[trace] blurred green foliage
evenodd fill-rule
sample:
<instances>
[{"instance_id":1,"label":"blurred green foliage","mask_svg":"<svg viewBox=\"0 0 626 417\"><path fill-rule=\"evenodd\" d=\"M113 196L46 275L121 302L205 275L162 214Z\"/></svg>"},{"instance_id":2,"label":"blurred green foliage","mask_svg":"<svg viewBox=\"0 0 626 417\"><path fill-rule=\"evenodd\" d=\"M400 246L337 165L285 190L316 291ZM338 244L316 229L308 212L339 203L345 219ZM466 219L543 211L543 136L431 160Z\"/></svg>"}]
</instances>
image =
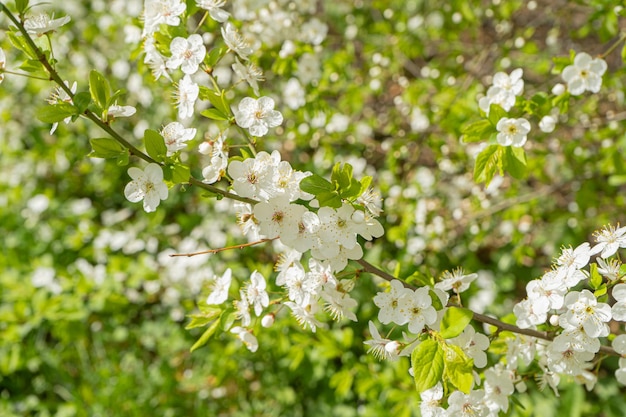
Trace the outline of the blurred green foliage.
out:
<instances>
[{"instance_id":1,"label":"blurred green foliage","mask_svg":"<svg viewBox=\"0 0 626 417\"><path fill-rule=\"evenodd\" d=\"M204 349L188 352L203 329L184 330L187 315L208 292L208 280L231 266L240 287L254 268L270 276L274 255L270 248L257 247L200 259L169 258L168 254L241 243L241 235L227 206L188 186L173 190L155 213L147 214L124 198L127 173L113 161L88 158L91 140L104 134L85 120L60 125L54 136L34 115L52 90L50 83L7 75L0 89L0 346L0 416L284 416L415 416L419 409L408 361L380 362L366 353L367 322L378 314L371 300L379 285L366 274L360 275L353 297L359 300L358 324L334 323L312 335L282 311L274 326L259 333L259 350L253 355L229 334L217 334ZM526 282L542 274L561 245L576 245L605 223L625 222L626 144L624 121L625 67L618 51L606 57L609 67L600 93L573 99L553 135L539 132L536 117L525 149L529 173L522 179L497 176L488 188L472 182L477 145L460 142L464 127L480 119L477 102L495 72L524 68L525 98L548 92L561 78L551 72L554 57L568 57L571 49L600 55L625 28L623 8L606 1L452 1L444 3L400 0L320 1L299 19L320 18L330 27L322 48L297 43L293 56L280 57L281 42L266 42L253 58L266 73L261 92L280 99L281 87L298 72L298 59L312 53L320 64L320 79L306 86L306 106L293 111L279 104L286 121L276 136L261 139L259 148L278 149L295 166L329 179L334 164L347 161L355 167L355 179L369 174L384 198L384 237L366 245L366 258L405 279L415 273L432 278L457 266L482 273L477 285L468 292L467 303L499 317L511 312L513 303L523 297ZM142 61L139 44L125 43L125 33L140 26L141 1L68 1L53 4L57 13L70 15L73 22L52 36L58 71L69 80L78 80L78 91L87 91L91 68L105 74L113 90L126 89L125 104L138 106L137 116L114 123L133 144L140 144L146 128L157 130L175 117L167 81L155 81ZM611 379L616 363L603 363L598 386L590 394L577 385L566 385L558 399L547 391L518 396L510 416L622 416L626 403L623 389ZM23 61L4 35L0 39L10 70ZM215 127L212 121L200 118L194 126L201 132L190 149ZM194 150L186 160L198 176L202 163ZM328 129L333 114L347 116L345 127ZM278 1L279 6L298 16L298 2ZM209 19L202 28L218 36L219 26ZM325 123L311 122L320 112L325 114ZM199 23L200 16L191 16L188 26ZM251 93L242 88L235 93L241 97Z\"/></svg>"}]
</instances>

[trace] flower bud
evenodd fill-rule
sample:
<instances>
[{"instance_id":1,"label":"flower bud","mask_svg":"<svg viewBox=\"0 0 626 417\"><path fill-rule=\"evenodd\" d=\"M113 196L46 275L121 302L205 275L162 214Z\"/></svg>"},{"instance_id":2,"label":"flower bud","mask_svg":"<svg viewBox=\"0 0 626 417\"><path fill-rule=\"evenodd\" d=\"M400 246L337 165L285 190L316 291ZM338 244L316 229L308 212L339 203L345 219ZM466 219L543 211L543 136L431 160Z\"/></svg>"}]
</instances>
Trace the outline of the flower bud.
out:
<instances>
[{"instance_id":1,"label":"flower bud","mask_svg":"<svg viewBox=\"0 0 626 417\"><path fill-rule=\"evenodd\" d=\"M559 315L558 315L555 314L550 316L549 321L551 325L556 326L559 324Z\"/></svg>"},{"instance_id":2,"label":"flower bud","mask_svg":"<svg viewBox=\"0 0 626 417\"><path fill-rule=\"evenodd\" d=\"M261 323L264 328L268 328L272 326L274 323L275 319L275 315L272 313L266 315L262 318Z\"/></svg>"}]
</instances>

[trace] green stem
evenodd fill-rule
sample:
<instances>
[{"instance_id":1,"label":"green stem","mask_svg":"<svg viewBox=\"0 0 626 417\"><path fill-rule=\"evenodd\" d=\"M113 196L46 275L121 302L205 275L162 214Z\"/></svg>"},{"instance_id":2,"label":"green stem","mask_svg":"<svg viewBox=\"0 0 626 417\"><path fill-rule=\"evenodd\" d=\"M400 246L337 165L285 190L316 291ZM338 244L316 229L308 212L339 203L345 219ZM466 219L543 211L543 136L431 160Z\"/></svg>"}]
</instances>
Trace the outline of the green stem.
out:
<instances>
[{"instance_id":1,"label":"green stem","mask_svg":"<svg viewBox=\"0 0 626 417\"><path fill-rule=\"evenodd\" d=\"M28 78L42 80L46 81L50 81L50 79L48 78L40 77L36 76L26 73L20 73L8 70L0 70L0 74L8 74L25 77Z\"/></svg>"},{"instance_id":2,"label":"green stem","mask_svg":"<svg viewBox=\"0 0 626 417\"><path fill-rule=\"evenodd\" d=\"M621 32L619 38L614 44L609 47L610 48L598 57L605 59L604 58L607 56L611 53L618 47L620 43L624 42L626 39L626 32Z\"/></svg>"}]
</instances>

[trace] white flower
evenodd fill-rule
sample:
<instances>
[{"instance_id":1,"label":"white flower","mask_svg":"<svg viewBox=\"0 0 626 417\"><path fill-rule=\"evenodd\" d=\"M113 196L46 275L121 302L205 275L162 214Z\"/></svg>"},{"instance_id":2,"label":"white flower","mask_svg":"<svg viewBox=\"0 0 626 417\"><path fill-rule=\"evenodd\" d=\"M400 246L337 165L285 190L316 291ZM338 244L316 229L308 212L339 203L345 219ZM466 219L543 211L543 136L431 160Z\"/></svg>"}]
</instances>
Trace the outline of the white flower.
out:
<instances>
[{"instance_id":1,"label":"white flower","mask_svg":"<svg viewBox=\"0 0 626 417\"><path fill-rule=\"evenodd\" d=\"M499 132L496 137L497 141L500 145L507 146L521 147L526 143L527 135L530 131L530 124L526 119L522 118L517 119L504 117L498 121L496 128Z\"/></svg>"},{"instance_id":2,"label":"white flower","mask_svg":"<svg viewBox=\"0 0 626 417\"><path fill-rule=\"evenodd\" d=\"M589 54L583 52L576 55L573 65L569 65L563 69L562 78L567 84L568 91L573 95L579 95L586 91L590 91L596 94L600 90L602 82L602 76L605 72L607 68L606 62L600 58L593 59Z\"/></svg>"},{"instance_id":3,"label":"white flower","mask_svg":"<svg viewBox=\"0 0 626 417\"><path fill-rule=\"evenodd\" d=\"M246 82L251 86L253 90L255 95L259 96L259 92L258 81L264 81L263 73L262 70L255 65L250 63L246 66L240 62L237 57L234 64L232 64L232 68L235 73L240 78Z\"/></svg>"},{"instance_id":4,"label":"white flower","mask_svg":"<svg viewBox=\"0 0 626 417\"><path fill-rule=\"evenodd\" d=\"M171 80L171 78L167 71L165 57L159 53L159 52L156 48L154 38L150 37L145 39L144 46L144 51L146 55L144 59L144 63L147 64L156 80L158 80L161 76L165 76L167 79Z\"/></svg>"},{"instance_id":5,"label":"white flower","mask_svg":"<svg viewBox=\"0 0 626 417\"><path fill-rule=\"evenodd\" d=\"M615 254L620 247L622 248L626 247L626 227L619 227L619 223L617 228L612 225L607 225L600 230L594 232L594 236L597 243L592 249L593 254L600 252L600 257L605 259Z\"/></svg>"},{"instance_id":6,"label":"white flower","mask_svg":"<svg viewBox=\"0 0 626 417\"><path fill-rule=\"evenodd\" d=\"M400 301L405 297L411 296L412 292L410 289L405 288L399 280L393 280L390 284L390 292L379 292L373 299L375 305L380 308L378 315L379 321L383 324L388 324L393 322L399 325L402 325L408 322L408 317L403 314Z\"/></svg>"},{"instance_id":7,"label":"white flower","mask_svg":"<svg viewBox=\"0 0 626 417\"><path fill-rule=\"evenodd\" d=\"M612 315L613 319L619 321L626 321L626 284L620 283L615 286L612 291L612 296L616 299L616 303L611 307Z\"/></svg>"},{"instance_id":8,"label":"white flower","mask_svg":"<svg viewBox=\"0 0 626 417\"><path fill-rule=\"evenodd\" d=\"M239 104L235 117L236 122L240 127L249 129L251 135L259 137L267 134L270 128L278 126L283 122L283 115L278 111L274 110L274 100L268 97L262 97L257 100L246 96Z\"/></svg>"},{"instance_id":9,"label":"white flower","mask_svg":"<svg viewBox=\"0 0 626 417\"><path fill-rule=\"evenodd\" d=\"M211 18L218 22L222 23L228 20L231 14L221 9L226 5L226 0L196 0L197 6L208 11Z\"/></svg>"},{"instance_id":10,"label":"white flower","mask_svg":"<svg viewBox=\"0 0 626 417\"><path fill-rule=\"evenodd\" d=\"M257 317L261 314L263 308L269 306L269 297L266 291L266 283L264 278L262 274L255 270L250 277L250 282L246 288L246 293L248 301L251 305L254 305L254 310Z\"/></svg>"},{"instance_id":11,"label":"white flower","mask_svg":"<svg viewBox=\"0 0 626 417\"><path fill-rule=\"evenodd\" d=\"M356 300L350 297L348 293L343 291L339 291L338 287L341 289L341 284L339 286L331 285L325 285L320 295L326 302L325 310L329 312L334 320L341 320L344 316L350 320L354 321L358 321L356 315L352 310L358 305Z\"/></svg>"},{"instance_id":12,"label":"white flower","mask_svg":"<svg viewBox=\"0 0 626 417\"><path fill-rule=\"evenodd\" d=\"M228 292L231 284L232 278L232 272L230 268L228 268L221 277L214 277L215 279L212 292L209 295L206 301L207 304L213 304L218 305L224 303L228 298Z\"/></svg>"},{"instance_id":13,"label":"white flower","mask_svg":"<svg viewBox=\"0 0 626 417\"><path fill-rule=\"evenodd\" d=\"M146 212L154 212L160 203L160 201L168 198L168 190L167 186L163 181L163 170L158 164L152 163L147 165L144 170L134 167L128 168L128 174L134 180L126 185L124 192L127 199L132 202L140 202L143 198L143 207Z\"/></svg>"},{"instance_id":14,"label":"white flower","mask_svg":"<svg viewBox=\"0 0 626 417\"><path fill-rule=\"evenodd\" d=\"M420 407L421 417L446 417L446 410L441 407L444 392L443 387L441 382L438 382L435 386L427 390L423 391L420 395L421 400Z\"/></svg>"},{"instance_id":15,"label":"white flower","mask_svg":"<svg viewBox=\"0 0 626 417\"><path fill-rule=\"evenodd\" d=\"M190 74L186 74L178 84L178 89L175 94L176 104L178 108L178 118L183 119L190 118L194 112L194 106L199 94L199 86L191 80Z\"/></svg>"},{"instance_id":16,"label":"white flower","mask_svg":"<svg viewBox=\"0 0 626 417\"><path fill-rule=\"evenodd\" d=\"M398 354L394 355L393 352L386 349L386 346L392 342L390 339L382 338L379 333L373 322L369 321L368 325L369 329L372 339L366 341L363 343L369 346L368 353L372 353L378 360L387 359L394 361L398 359Z\"/></svg>"},{"instance_id":17,"label":"white flower","mask_svg":"<svg viewBox=\"0 0 626 417\"><path fill-rule=\"evenodd\" d=\"M41 36L47 33L54 31L60 27L64 25L70 21L70 16L65 16L61 18L57 19L52 18L46 14L38 14L40 15L33 16L26 19L24 23L24 27L28 34L32 35Z\"/></svg>"},{"instance_id":18,"label":"white flower","mask_svg":"<svg viewBox=\"0 0 626 417\"><path fill-rule=\"evenodd\" d=\"M121 106L116 103L110 106L107 110L107 114L110 118L121 117L130 117L136 113L136 108L132 106Z\"/></svg>"},{"instance_id":19,"label":"white flower","mask_svg":"<svg viewBox=\"0 0 626 417\"><path fill-rule=\"evenodd\" d=\"M626 355L626 334L621 334L616 336L612 343L612 347L614 348L616 352L622 355Z\"/></svg>"},{"instance_id":20,"label":"white flower","mask_svg":"<svg viewBox=\"0 0 626 417\"><path fill-rule=\"evenodd\" d=\"M145 0L144 9L144 37L148 37L156 31L162 23L172 26L178 26L180 23L180 15L186 11L186 5L180 0Z\"/></svg>"},{"instance_id":21,"label":"white flower","mask_svg":"<svg viewBox=\"0 0 626 417\"><path fill-rule=\"evenodd\" d=\"M54 269L49 267L38 267L33 273L31 277L31 282L34 287L39 288L45 288L55 294L59 294L62 290L61 285L57 281L55 276L56 274Z\"/></svg>"},{"instance_id":22,"label":"white flower","mask_svg":"<svg viewBox=\"0 0 626 417\"><path fill-rule=\"evenodd\" d=\"M432 304L432 300L429 293L430 289L427 287L421 287L412 292L406 294L408 295L399 299L399 309L408 321L408 328L411 333L417 334L421 332L425 325L432 325L437 319L437 313Z\"/></svg>"},{"instance_id":23,"label":"white flower","mask_svg":"<svg viewBox=\"0 0 626 417\"><path fill-rule=\"evenodd\" d=\"M284 237L294 238L298 233L298 224L301 219L303 214L307 209L303 206L295 204L290 204L289 200L287 196L280 196L271 198L266 202L261 202L255 205L254 210L254 214L258 221L261 233L271 238L278 237Z\"/></svg>"},{"instance_id":24,"label":"white flower","mask_svg":"<svg viewBox=\"0 0 626 417\"><path fill-rule=\"evenodd\" d=\"M315 333L317 328L323 328L325 325L315 318L315 314L318 310L318 306L317 303L307 304L302 305L289 301L283 303L292 310L292 315L295 317L299 324L305 328L310 327L312 332Z\"/></svg>"},{"instance_id":25,"label":"white flower","mask_svg":"<svg viewBox=\"0 0 626 417\"><path fill-rule=\"evenodd\" d=\"M73 101L66 91L62 88L57 86L53 91L47 101L50 104L56 104L60 102L70 103L73 104ZM4 63L4 53L0 48L0 71L3 67ZM76 93L77 87L77 83L78 82L74 81L70 89L72 93ZM50 135L54 133L58 126L58 122L54 122L51 128ZM71 122L71 116L67 116L63 121L67 124ZM0 83L4 76L2 72L0 72ZM64 84L69 87L69 82L65 79Z\"/></svg>"},{"instance_id":26,"label":"white flower","mask_svg":"<svg viewBox=\"0 0 626 417\"><path fill-rule=\"evenodd\" d=\"M238 326L234 326L230 331L238 336L245 346L252 352L256 352L258 348L258 340L254 335L251 330Z\"/></svg>"},{"instance_id":27,"label":"white flower","mask_svg":"<svg viewBox=\"0 0 626 417\"><path fill-rule=\"evenodd\" d=\"M459 267L452 271L445 271L441 278L441 282L435 284L435 288L439 288L443 291L447 291L452 290L458 294L467 290L472 282L479 276L475 273L469 274L465 274L464 268Z\"/></svg>"},{"instance_id":28,"label":"white flower","mask_svg":"<svg viewBox=\"0 0 626 417\"><path fill-rule=\"evenodd\" d=\"M236 317L241 320L242 326L249 326L251 322L251 317L249 311L249 305L247 296L243 289L240 289L240 300L235 300L234 305L236 312Z\"/></svg>"},{"instance_id":29,"label":"white flower","mask_svg":"<svg viewBox=\"0 0 626 417\"><path fill-rule=\"evenodd\" d=\"M489 347L490 343L488 337L481 333L477 333L471 325L465 328L462 334L454 338L450 339L450 342L462 348L465 353L474 360L474 365L478 368L484 368L487 364L487 356L485 352Z\"/></svg>"},{"instance_id":30,"label":"white flower","mask_svg":"<svg viewBox=\"0 0 626 417\"><path fill-rule=\"evenodd\" d=\"M303 24L300 29L300 37L303 42L308 43L315 45L318 45L322 43L326 36L328 31L328 26L317 18L312 18L311 20Z\"/></svg>"},{"instance_id":31,"label":"white flower","mask_svg":"<svg viewBox=\"0 0 626 417\"><path fill-rule=\"evenodd\" d=\"M241 36L236 27L232 23L228 22L222 26L221 31L223 37L226 44L230 50L235 52L240 58L244 60L248 60L248 56L254 52L253 48L251 48L249 42Z\"/></svg>"},{"instance_id":32,"label":"white flower","mask_svg":"<svg viewBox=\"0 0 626 417\"><path fill-rule=\"evenodd\" d=\"M547 115L543 117L539 123L539 127L542 132L549 133L553 132L555 128L557 122L556 117L549 115Z\"/></svg>"},{"instance_id":33,"label":"white flower","mask_svg":"<svg viewBox=\"0 0 626 417\"><path fill-rule=\"evenodd\" d=\"M295 78L291 78L283 88L283 98L286 105L293 110L296 110L306 104L305 95L305 91L299 81Z\"/></svg>"},{"instance_id":34,"label":"white flower","mask_svg":"<svg viewBox=\"0 0 626 417\"><path fill-rule=\"evenodd\" d=\"M206 48L203 43L202 37L198 34L192 34L186 39L181 37L177 37L172 40L170 45L170 49L172 56L167 60L166 65L168 69L175 69L181 66L181 70L186 74L193 74L197 72L206 54Z\"/></svg>"},{"instance_id":35,"label":"white flower","mask_svg":"<svg viewBox=\"0 0 626 417\"><path fill-rule=\"evenodd\" d=\"M599 303L595 296L588 290L582 290L581 292L573 291L567 294L565 298L564 305L568 310L559 322L562 325L563 320L570 325L574 327L582 326L586 334L591 337L606 337L609 333L609 329L606 323L612 319L611 308L608 304L603 303Z\"/></svg>"},{"instance_id":36,"label":"white flower","mask_svg":"<svg viewBox=\"0 0 626 417\"><path fill-rule=\"evenodd\" d=\"M523 69L516 69L509 75L502 72L499 72L494 75L493 84L487 91L487 95L479 100L479 106L488 116L491 104L496 104L503 108L507 113L515 104L516 96L522 95L524 83L522 77L523 73Z\"/></svg>"},{"instance_id":37,"label":"white flower","mask_svg":"<svg viewBox=\"0 0 626 417\"><path fill-rule=\"evenodd\" d=\"M0 84L4 79L4 72L6 65L6 56L3 50L0 47Z\"/></svg>"},{"instance_id":38,"label":"white flower","mask_svg":"<svg viewBox=\"0 0 626 417\"><path fill-rule=\"evenodd\" d=\"M485 395L483 390L472 390L468 395L460 391L455 391L449 396L448 403L447 415L457 417L486 417L490 415L489 409L484 402L484 397Z\"/></svg>"},{"instance_id":39,"label":"white flower","mask_svg":"<svg viewBox=\"0 0 626 417\"><path fill-rule=\"evenodd\" d=\"M220 180L225 174L228 163L228 157L220 154L212 156L209 164L203 168L202 172L203 178L204 176L203 182L208 184L212 184Z\"/></svg>"},{"instance_id":40,"label":"white flower","mask_svg":"<svg viewBox=\"0 0 626 417\"><path fill-rule=\"evenodd\" d=\"M185 128L180 122L171 122L163 128L160 132L164 139L167 149L167 157L178 151L186 148L186 142L194 138L196 134L196 128Z\"/></svg>"},{"instance_id":41,"label":"white flower","mask_svg":"<svg viewBox=\"0 0 626 417\"><path fill-rule=\"evenodd\" d=\"M318 81L321 76L321 70L320 68L321 62L320 58L310 53L305 53L299 58L296 74L300 80L303 85Z\"/></svg>"}]
</instances>

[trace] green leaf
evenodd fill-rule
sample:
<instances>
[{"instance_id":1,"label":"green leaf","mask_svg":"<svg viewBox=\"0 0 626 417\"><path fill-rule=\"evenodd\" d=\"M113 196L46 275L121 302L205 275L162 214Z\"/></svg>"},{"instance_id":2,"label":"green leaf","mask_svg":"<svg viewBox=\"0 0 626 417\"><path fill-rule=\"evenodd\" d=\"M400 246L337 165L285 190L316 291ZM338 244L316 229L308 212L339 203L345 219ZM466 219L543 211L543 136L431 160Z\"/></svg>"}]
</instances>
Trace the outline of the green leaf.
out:
<instances>
[{"instance_id":1,"label":"green leaf","mask_svg":"<svg viewBox=\"0 0 626 417\"><path fill-rule=\"evenodd\" d=\"M340 208L342 205L341 197L334 191L330 192L324 192L317 195L317 199L321 207L325 206L335 208Z\"/></svg>"},{"instance_id":2,"label":"green leaf","mask_svg":"<svg viewBox=\"0 0 626 417\"><path fill-rule=\"evenodd\" d=\"M500 120L504 117L507 117L507 113L502 107L497 104L491 104L490 107L489 114L488 118L490 123L495 127Z\"/></svg>"},{"instance_id":3,"label":"green leaf","mask_svg":"<svg viewBox=\"0 0 626 417\"><path fill-rule=\"evenodd\" d=\"M447 351L445 357L445 375L454 386L459 390L467 394L469 393L473 385L474 380L473 375L473 360L467 356L463 350L459 346L451 345L447 345Z\"/></svg>"},{"instance_id":4,"label":"green leaf","mask_svg":"<svg viewBox=\"0 0 626 417\"><path fill-rule=\"evenodd\" d=\"M626 44L625 44L622 49L621 52L621 57L623 62L626 63Z\"/></svg>"},{"instance_id":5,"label":"green leaf","mask_svg":"<svg viewBox=\"0 0 626 417\"><path fill-rule=\"evenodd\" d=\"M336 163L332 171L331 178L331 182L337 184L337 190L345 190L349 188L351 183L353 169L351 165L347 163L342 166L341 163Z\"/></svg>"},{"instance_id":6,"label":"green leaf","mask_svg":"<svg viewBox=\"0 0 626 417\"><path fill-rule=\"evenodd\" d=\"M203 86L200 87L199 98L202 100L208 100L213 106L220 113L226 117L222 120L226 120L230 117L231 113L230 109L224 95L224 90L220 93Z\"/></svg>"},{"instance_id":7,"label":"green leaf","mask_svg":"<svg viewBox=\"0 0 626 417\"><path fill-rule=\"evenodd\" d=\"M91 97L90 93L86 92L82 92L75 94L73 100L74 105L76 108L78 113L81 114L85 111L91 102Z\"/></svg>"},{"instance_id":8,"label":"green leaf","mask_svg":"<svg viewBox=\"0 0 626 417\"><path fill-rule=\"evenodd\" d=\"M462 333L464 329L468 326L473 316L473 312L465 308L453 307L449 307L444 314L441 322L440 331L441 336L445 339L448 339L456 337Z\"/></svg>"},{"instance_id":9,"label":"green leaf","mask_svg":"<svg viewBox=\"0 0 626 417\"><path fill-rule=\"evenodd\" d=\"M203 327L207 325L214 320L221 314L222 310L216 307L212 307L208 308L204 308L201 313L197 314L191 314L187 316L191 318L190 323L185 326L186 331L187 330L199 327Z\"/></svg>"},{"instance_id":10,"label":"green leaf","mask_svg":"<svg viewBox=\"0 0 626 417\"><path fill-rule=\"evenodd\" d=\"M144 138L145 146L147 152L150 157L159 162L163 161L165 159L167 152L167 148L165 144L164 138L156 131L151 129L147 129L144 134Z\"/></svg>"},{"instance_id":11,"label":"green leaf","mask_svg":"<svg viewBox=\"0 0 626 417\"><path fill-rule=\"evenodd\" d=\"M232 326L236 320L237 318L237 313L233 311L230 311L230 312L222 314L221 318L221 322L222 330L225 331L229 331Z\"/></svg>"},{"instance_id":12,"label":"green leaf","mask_svg":"<svg viewBox=\"0 0 626 417\"><path fill-rule=\"evenodd\" d=\"M316 198L319 194L334 191L334 188L331 182L316 174L314 174L309 176L302 179L300 183L300 189L303 191L316 196Z\"/></svg>"},{"instance_id":13,"label":"green leaf","mask_svg":"<svg viewBox=\"0 0 626 417\"><path fill-rule=\"evenodd\" d=\"M474 179L476 183L485 182L487 186L489 185L498 168L501 168L501 146L497 145L490 145L479 154L477 158L474 170Z\"/></svg>"},{"instance_id":14,"label":"green leaf","mask_svg":"<svg viewBox=\"0 0 626 417\"><path fill-rule=\"evenodd\" d=\"M28 59L21 64L19 68L24 71L32 73L37 72L44 72L45 70L44 66L42 64L39 60L35 59Z\"/></svg>"},{"instance_id":15,"label":"green leaf","mask_svg":"<svg viewBox=\"0 0 626 417\"><path fill-rule=\"evenodd\" d=\"M92 98L96 105L102 110L108 109L108 103L110 92L110 87L108 82L101 73L95 70L91 70L89 77L89 90Z\"/></svg>"},{"instance_id":16,"label":"green leaf","mask_svg":"<svg viewBox=\"0 0 626 417\"><path fill-rule=\"evenodd\" d=\"M36 54L31 48L24 38L20 35L14 32L8 31L4 33L6 33L12 45L17 49L25 53L30 59L35 60L39 60Z\"/></svg>"},{"instance_id":17,"label":"green leaf","mask_svg":"<svg viewBox=\"0 0 626 417\"><path fill-rule=\"evenodd\" d=\"M64 102L52 105L48 105L37 110L36 117L41 121L45 123L52 123L59 122L77 113L77 109L73 105L69 103Z\"/></svg>"},{"instance_id":18,"label":"green leaf","mask_svg":"<svg viewBox=\"0 0 626 417\"><path fill-rule=\"evenodd\" d=\"M194 344L190 349L190 352L193 352L199 348L205 345L216 332L220 324L220 320L215 320L213 323L202 335Z\"/></svg>"},{"instance_id":19,"label":"green leaf","mask_svg":"<svg viewBox=\"0 0 626 417\"><path fill-rule=\"evenodd\" d=\"M592 289L595 290L599 288L602 284L603 280L601 275L598 271L598 267L597 263L593 262L595 263L590 264L590 274L589 283Z\"/></svg>"},{"instance_id":20,"label":"green leaf","mask_svg":"<svg viewBox=\"0 0 626 417\"><path fill-rule=\"evenodd\" d=\"M88 156L99 158L119 158L123 155L128 155L127 149L113 138L93 138L89 140L92 147L92 151Z\"/></svg>"},{"instance_id":21,"label":"green leaf","mask_svg":"<svg viewBox=\"0 0 626 417\"><path fill-rule=\"evenodd\" d=\"M24 14L24 13L28 7L29 3L29 0L15 0L15 3L18 14L20 15Z\"/></svg>"},{"instance_id":22,"label":"green leaf","mask_svg":"<svg viewBox=\"0 0 626 417\"><path fill-rule=\"evenodd\" d=\"M213 68L226 54L228 52L228 48L226 46L222 46L220 47L211 49L208 54L207 58L205 61L207 65L209 68Z\"/></svg>"},{"instance_id":23,"label":"green leaf","mask_svg":"<svg viewBox=\"0 0 626 417\"><path fill-rule=\"evenodd\" d=\"M360 180L361 187L359 195L362 194L371 186L373 179L371 176L365 176Z\"/></svg>"},{"instance_id":24,"label":"green leaf","mask_svg":"<svg viewBox=\"0 0 626 417\"><path fill-rule=\"evenodd\" d=\"M126 93L126 91L122 89L118 90L116 90L113 94L107 101L107 103L106 108L110 107L110 106L115 104L119 97L125 95Z\"/></svg>"},{"instance_id":25,"label":"green leaf","mask_svg":"<svg viewBox=\"0 0 626 417\"><path fill-rule=\"evenodd\" d=\"M519 147L505 147L503 162L504 169L512 176L517 179L521 179L525 177L527 172L527 164L523 148Z\"/></svg>"},{"instance_id":26,"label":"green leaf","mask_svg":"<svg viewBox=\"0 0 626 417\"><path fill-rule=\"evenodd\" d=\"M444 352L440 344L436 340L428 339L419 344L413 351L411 355L411 360L415 383L417 392L420 393L431 388L441 380L444 370Z\"/></svg>"},{"instance_id":27,"label":"green leaf","mask_svg":"<svg viewBox=\"0 0 626 417\"><path fill-rule=\"evenodd\" d=\"M174 164L169 164L164 167L164 178L169 181L173 182L174 184L187 183L189 182L190 175L190 171L189 167L185 165L180 163Z\"/></svg>"},{"instance_id":28,"label":"green leaf","mask_svg":"<svg viewBox=\"0 0 626 417\"><path fill-rule=\"evenodd\" d=\"M466 143L476 142L486 140L491 133L495 132L494 126L492 125L490 121L486 119L483 119L472 123L465 127L462 132L462 141Z\"/></svg>"},{"instance_id":29,"label":"green leaf","mask_svg":"<svg viewBox=\"0 0 626 417\"><path fill-rule=\"evenodd\" d=\"M119 155L116 162L118 166L127 166L129 163L129 159L130 155L128 151Z\"/></svg>"},{"instance_id":30,"label":"green leaf","mask_svg":"<svg viewBox=\"0 0 626 417\"><path fill-rule=\"evenodd\" d=\"M223 121L228 120L228 117L219 110L215 108L210 108L201 112L201 115L213 120Z\"/></svg>"}]
</instances>

